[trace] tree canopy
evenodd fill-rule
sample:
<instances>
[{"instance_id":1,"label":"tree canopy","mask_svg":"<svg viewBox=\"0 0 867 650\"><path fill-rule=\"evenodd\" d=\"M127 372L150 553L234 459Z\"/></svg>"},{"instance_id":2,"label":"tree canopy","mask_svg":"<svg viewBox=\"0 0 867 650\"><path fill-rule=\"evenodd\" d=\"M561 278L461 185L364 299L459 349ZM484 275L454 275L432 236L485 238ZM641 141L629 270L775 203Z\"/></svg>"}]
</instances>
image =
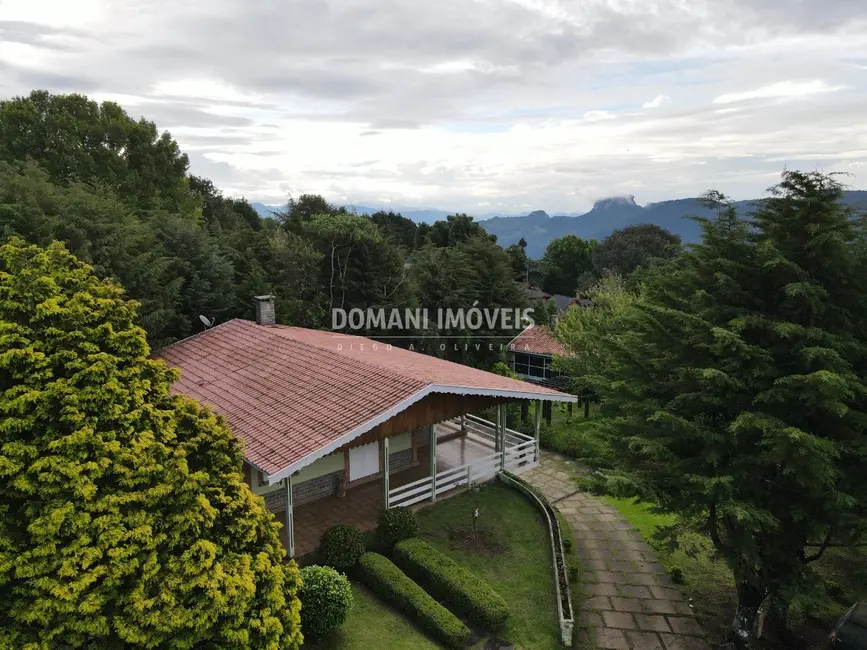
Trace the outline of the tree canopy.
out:
<instances>
[{"instance_id":1,"label":"tree canopy","mask_svg":"<svg viewBox=\"0 0 867 650\"><path fill-rule=\"evenodd\" d=\"M618 275L622 277L630 275L640 267L645 267L654 259L670 259L679 254L681 247L680 237L654 224L639 224L614 231L592 249L592 277L599 278L605 275Z\"/></svg>"},{"instance_id":2,"label":"tree canopy","mask_svg":"<svg viewBox=\"0 0 867 650\"><path fill-rule=\"evenodd\" d=\"M704 242L644 276L639 294L608 291L611 300L598 303L594 315L563 320L558 331L569 346L592 340L582 378L599 392L607 419L603 429L620 461L617 469L606 477L607 490L645 497L695 522L708 532L735 576L739 606L732 627L734 640L744 647L754 638L757 609L768 600L782 610L813 580L810 565L829 545L862 542L867 528L867 383L865 224L840 203L841 186L834 178L817 173L787 172L749 220L741 220L722 194L710 193L705 200L718 209L718 218L703 221Z\"/></svg>"},{"instance_id":3,"label":"tree canopy","mask_svg":"<svg viewBox=\"0 0 867 650\"><path fill-rule=\"evenodd\" d=\"M547 293L574 296L577 290L579 277L591 268L591 253L596 240L586 241L575 235L567 235L560 238L553 239L548 245L542 261L543 273L542 287Z\"/></svg>"},{"instance_id":4,"label":"tree canopy","mask_svg":"<svg viewBox=\"0 0 867 650\"><path fill-rule=\"evenodd\" d=\"M295 562L286 563L273 517L243 481L241 444L218 417L192 401L169 392L176 373L150 358L144 332L136 324L136 303L122 299L122 290L111 282L98 280L91 267L79 262L58 242L43 250L14 238L0 247L0 586L0 637L7 648L126 648L130 647L252 649L292 649L300 646L298 589L301 582Z\"/></svg>"}]
</instances>

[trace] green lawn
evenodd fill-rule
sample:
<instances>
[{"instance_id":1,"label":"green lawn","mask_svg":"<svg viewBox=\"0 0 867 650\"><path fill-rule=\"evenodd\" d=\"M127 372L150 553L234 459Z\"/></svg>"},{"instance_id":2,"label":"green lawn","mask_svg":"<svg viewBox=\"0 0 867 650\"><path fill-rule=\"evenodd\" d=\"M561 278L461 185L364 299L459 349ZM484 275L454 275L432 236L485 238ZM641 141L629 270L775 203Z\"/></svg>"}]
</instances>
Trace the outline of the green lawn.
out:
<instances>
[{"instance_id":1,"label":"green lawn","mask_svg":"<svg viewBox=\"0 0 867 650\"><path fill-rule=\"evenodd\" d=\"M532 650L554 650L559 648L559 631L548 534L541 515L520 493L498 482L484 485L476 496L466 493L453 497L420 512L421 537L488 581L508 602L511 612L509 624L502 637ZM499 554L493 554L456 548L449 538L449 528L471 526L473 509L478 505L480 513L479 525L487 528L503 548Z\"/></svg>"},{"instance_id":2,"label":"green lawn","mask_svg":"<svg viewBox=\"0 0 867 650\"><path fill-rule=\"evenodd\" d=\"M305 643L304 646L319 650L371 650L375 648L386 648L390 650L443 650L443 646L432 640L415 626L405 617L380 601L364 587L353 584L354 603L349 616L342 626L328 638L316 644Z\"/></svg>"}]
</instances>

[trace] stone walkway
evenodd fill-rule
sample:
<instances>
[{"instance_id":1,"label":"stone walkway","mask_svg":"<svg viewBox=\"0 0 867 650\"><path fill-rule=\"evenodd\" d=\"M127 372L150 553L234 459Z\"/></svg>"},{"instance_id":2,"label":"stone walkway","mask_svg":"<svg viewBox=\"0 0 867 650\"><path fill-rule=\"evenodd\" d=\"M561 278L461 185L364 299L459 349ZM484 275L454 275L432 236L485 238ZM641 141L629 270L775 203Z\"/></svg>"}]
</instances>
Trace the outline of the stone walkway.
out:
<instances>
[{"instance_id":1,"label":"stone walkway","mask_svg":"<svg viewBox=\"0 0 867 650\"><path fill-rule=\"evenodd\" d=\"M575 479L583 470L578 464L558 455L543 451L540 465L521 476L544 494L563 515L572 529L576 550L584 570L584 602L577 604L576 648L625 650L710 650L691 610L642 537L616 510L587 493L576 490Z\"/></svg>"}]
</instances>

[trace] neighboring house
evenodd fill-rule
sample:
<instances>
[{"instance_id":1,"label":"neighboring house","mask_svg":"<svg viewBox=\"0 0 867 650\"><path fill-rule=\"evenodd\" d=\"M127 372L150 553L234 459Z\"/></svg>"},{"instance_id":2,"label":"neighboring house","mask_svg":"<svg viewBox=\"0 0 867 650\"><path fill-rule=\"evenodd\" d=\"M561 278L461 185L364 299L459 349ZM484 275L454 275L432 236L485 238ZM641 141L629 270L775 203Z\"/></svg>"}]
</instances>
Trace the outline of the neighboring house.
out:
<instances>
[{"instance_id":1,"label":"neighboring house","mask_svg":"<svg viewBox=\"0 0 867 650\"><path fill-rule=\"evenodd\" d=\"M570 354L566 347L556 338L548 327L540 325L531 325L509 343L509 364L511 368L521 379L543 386L567 389L571 383L569 378L553 368L554 356L566 356Z\"/></svg>"},{"instance_id":2,"label":"neighboring house","mask_svg":"<svg viewBox=\"0 0 867 650\"><path fill-rule=\"evenodd\" d=\"M502 469L524 470L538 460L538 418L535 438L504 428L505 404L525 400L575 402L575 397L548 388L501 376L363 338L330 332L275 325L273 297L257 297L257 322L234 319L162 349L157 356L182 372L173 389L215 409L245 444L244 477L273 513L282 513L286 524L281 533L290 557L313 551L326 528L336 523L349 523L371 529L383 508L415 504L475 481L489 479ZM496 406L496 423L468 415Z\"/></svg>"},{"instance_id":3,"label":"neighboring house","mask_svg":"<svg viewBox=\"0 0 867 650\"><path fill-rule=\"evenodd\" d=\"M557 315L562 316L568 308L574 305L581 307L585 307L592 306L593 302L589 299L580 297L573 297L560 294L555 294L550 297L550 300L553 300L557 307Z\"/></svg>"},{"instance_id":4,"label":"neighboring house","mask_svg":"<svg viewBox=\"0 0 867 650\"><path fill-rule=\"evenodd\" d=\"M582 307L592 306L592 300L586 298L571 296L560 294L548 294L532 284L523 284L522 289L529 302L541 301L547 305L549 300L553 300L556 307L556 314L561 317L571 305L575 305Z\"/></svg>"},{"instance_id":5,"label":"neighboring house","mask_svg":"<svg viewBox=\"0 0 867 650\"><path fill-rule=\"evenodd\" d=\"M523 284L522 289L529 301L533 302L534 301L540 300L544 302L548 300L551 296L534 285L532 284Z\"/></svg>"}]
</instances>

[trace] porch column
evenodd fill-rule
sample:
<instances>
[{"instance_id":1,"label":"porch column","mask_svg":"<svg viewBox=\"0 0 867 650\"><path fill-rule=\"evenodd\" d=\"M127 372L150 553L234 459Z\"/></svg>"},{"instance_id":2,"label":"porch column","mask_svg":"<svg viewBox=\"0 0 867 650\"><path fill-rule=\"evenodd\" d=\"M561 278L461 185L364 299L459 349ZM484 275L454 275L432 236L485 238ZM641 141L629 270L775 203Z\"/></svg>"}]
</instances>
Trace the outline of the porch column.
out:
<instances>
[{"instance_id":1,"label":"porch column","mask_svg":"<svg viewBox=\"0 0 867 650\"><path fill-rule=\"evenodd\" d=\"M466 424L465 415L462 414L460 417L460 430L462 435L466 435L467 431Z\"/></svg>"},{"instance_id":2,"label":"porch column","mask_svg":"<svg viewBox=\"0 0 867 650\"><path fill-rule=\"evenodd\" d=\"M287 537L288 554L291 559L295 554L294 535L294 517L293 510L292 487L292 479L291 475L285 479L285 483L287 492L286 501L285 522Z\"/></svg>"},{"instance_id":3,"label":"porch column","mask_svg":"<svg viewBox=\"0 0 867 650\"><path fill-rule=\"evenodd\" d=\"M540 454L540 427L542 411L542 401L537 399L535 403L534 416L535 446L534 455L534 462L539 462Z\"/></svg>"},{"instance_id":4,"label":"porch column","mask_svg":"<svg viewBox=\"0 0 867 650\"><path fill-rule=\"evenodd\" d=\"M430 425L430 439L429 443L430 461L431 494L431 501L436 501L436 476L437 472L436 451L436 425Z\"/></svg>"},{"instance_id":5,"label":"porch column","mask_svg":"<svg viewBox=\"0 0 867 650\"><path fill-rule=\"evenodd\" d=\"M385 437L382 441L382 452L383 474L384 498L384 504L386 511L390 506L389 496L390 486L389 454L389 438Z\"/></svg>"},{"instance_id":6,"label":"porch column","mask_svg":"<svg viewBox=\"0 0 867 650\"><path fill-rule=\"evenodd\" d=\"M506 407L502 404L497 405L497 415L499 434L499 449L501 456L501 471L505 471L506 467Z\"/></svg>"}]
</instances>

